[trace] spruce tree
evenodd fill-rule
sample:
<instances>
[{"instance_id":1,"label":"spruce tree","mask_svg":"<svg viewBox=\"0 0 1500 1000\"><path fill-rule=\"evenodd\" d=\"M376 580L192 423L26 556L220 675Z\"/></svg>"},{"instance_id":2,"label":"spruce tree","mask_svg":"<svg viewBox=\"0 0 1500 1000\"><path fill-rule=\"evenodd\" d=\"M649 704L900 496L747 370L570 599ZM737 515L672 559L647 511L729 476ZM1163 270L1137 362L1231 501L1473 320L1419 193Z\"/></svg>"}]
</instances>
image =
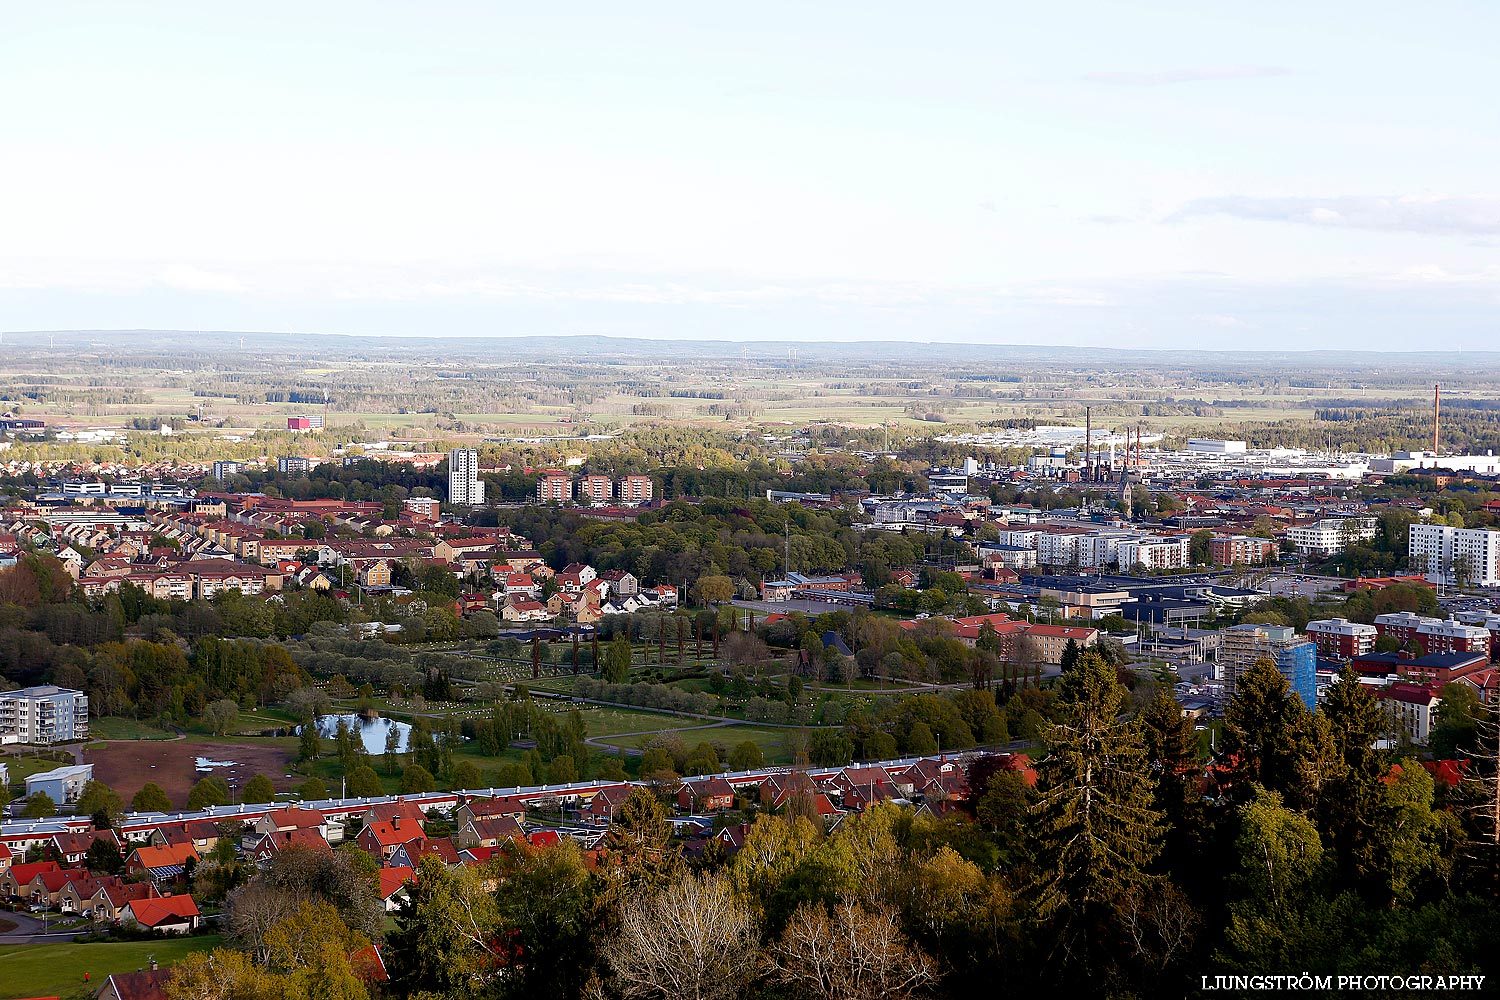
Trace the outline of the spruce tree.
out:
<instances>
[{"instance_id":1,"label":"spruce tree","mask_svg":"<svg viewBox=\"0 0 1500 1000\"><path fill-rule=\"evenodd\" d=\"M1304 787L1303 760L1306 710L1272 660L1261 657L1239 679L1236 693L1226 710L1220 752L1222 762L1232 770L1234 777L1232 794L1237 802L1247 801L1254 794L1247 784L1254 782L1281 796L1290 808L1301 809L1308 805Z\"/></svg>"},{"instance_id":2,"label":"spruce tree","mask_svg":"<svg viewBox=\"0 0 1500 1000\"><path fill-rule=\"evenodd\" d=\"M1191 721L1184 716L1177 702L1164 691L1158 694L1139 716L1143 745L1151 772L1152 806L1163 814L1167 826L1161 866L1182 876L1192 875L1203 846L1204 805L1201 784L1203 769L1200 741Z\"/></svg>"},{"instance_id":3,"label":"spruce tree","mask_svg":"<svg viewBox=\"0 0 1500 1000\"><path fill-rule=\"evenodd\" d=\"M1359 682L1357 674L1347 665L1328 693L1321 714L1326 717L1335 750L1343 766L1341 772L1319 799L1321 824L1338 860L1338 878L1341 885L1360 890L1367 899L1384 895L1384 890L1377 887L1377 858L1381 850L1377 842L1378 814L1385 808L1382 781L1388 766L1384 755L1373 746L1386 730L1386 718L1371 691Z\"/></svg>"},{"instance_id":4,"label":"spruce tree","mask_svg":"<svg viewBox=\"0 0 1500 1000\"><path fill-rule=\"evenodd\" d=\"M1062 719L1048 732L1049 756L1040 764L1037 801L1032 810L1036 833L1037 882L1033 895L1036 916L1045 926L1059 974L1067 978L1106 975L1116 969L1128 950L1123 943L1117 904L1140 891L1150 880L1147 870L1161 847L1162 813L1152 806L1152 779L1138 728L1120 718L1125 695L1113 669L1096 653L1089 650L1059 684Z\"/></svg>"}]
</instances>

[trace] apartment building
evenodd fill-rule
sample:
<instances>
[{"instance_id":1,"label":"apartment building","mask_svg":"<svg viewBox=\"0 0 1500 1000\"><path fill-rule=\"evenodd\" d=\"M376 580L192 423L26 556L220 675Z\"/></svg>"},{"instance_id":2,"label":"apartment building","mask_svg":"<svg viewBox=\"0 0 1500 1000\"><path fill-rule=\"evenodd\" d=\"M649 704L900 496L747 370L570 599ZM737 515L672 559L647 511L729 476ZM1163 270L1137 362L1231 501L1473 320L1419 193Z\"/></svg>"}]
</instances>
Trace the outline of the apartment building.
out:
<instances>
[{"instance_id":1,"label":"apartment building","mask_svg":"<svg viewBox=\"0 0 1500 1000\"><path fill-rule=\"evenodd\" d=\"M1307 525L1290 528L1286 535L1300 553L1324 558L1339 554L1347 545L1374 539L1378 521L1373 517L1346 517L1342 518L1325 518Z\"/></svg>"},{"instance_id":2,"label":"apartment building","mask_svg":"<svg viewBox=\"0 0 1500 1000\"><path fill-rule=\"evenodd\" d=\"M285 456L277 459L278 472L282 474L301 474L309 472L311 468L311 459L301 456Z\"/></svg>"},{"instance_id":3,"label":"apartment building","mask_svg":"<svg viewBox=\"0 0 1500 1000\"><path fill-rule=\"evenodd\" d=\"M1272 539L1241 535L1233 536L1218 536L1211 539L1209 545L1210 561L1218 565L1256 565L1271 561L1276 556L1276 543Z\"/></svg>"},{"instance_id":4,"label":"apartment building","mask_svg":"<svg viewBox=\"0 0 1500 1000\"><path fill-rule=\"evenodd\" d=\"M1140 566L1149 571L1184 568L1190 565L1190 535L1176 536L1148 536L1122 541L1118 549L1118 562L1121 570L1127 572Z\"/></svg>"},{"instance_id":5,"label":"apartment building","mask_svg":"<svg viewBox=\"0 0 1500 1000\"><path fill-rule=\"evenodd\" d=\"M578 497L580 501L586 501L594 506L608 504L613 498L614 484L610 477L603 475L586 475L580 480L578 488Z\"/></svg>"},{"instance_id":6,"label":"apartment building","mask_svg":"<svg viewBox=\"0 0 1500 1000\"><path fill-rule=\"evenodd\" d=\"M539 502L544 503L556 502L561 503L571 502L573 498L573 481L570 476L559 471L549 471L538 478L537 494Z\"/></svg>"},{"instance_id":7,"label":"apartment building","mask_svg":"<svg viewBox=\"0 0 1500 1000\"><path fill-rule=\"evenodd\" d=\"M1446 620L1418 615L1410 611L1375 616L1375 627L1381 635L1389 635L1403 645L1412 641L1418 643L1426 654L1456 652L1489 654L1491 649L1490 631L1483 626L1467 625L1452 619Z\"/></svg>"},{"instance_id":8,"label":"apartment building","mask_svg":"<svg viewBox=\"0 0 1500 1000\"><path fill-rule=\"evenodd\" d=\"M0 693L0 743L48 744L88 738L88 696L82 692L50 685L40 685L8 692Z\"/></svg>"},{"instance_id":9,"label":"apartment building","mask_svg":"<svg viewBox=\"0 0 1500 1000\"><path fill-rule=\"evenodd\" d=\"M1253 624L1242 624L1223 630L1220 654L1226 696L1231 697L1235 694L1240 679L1261 658L1271 659L1310 711L1316 709L1316 646L1302 637L1291 627Z\"/></svg>"},{"instance_id":10,"label":"apartment building","mask_svg":"<svg viewBox=\"0 0 1500 1000\"><path fill-rule=\"evenodd\" d=\"M1347 660L1373 652L1380 631L1372 624L1354 623L1342 618L1309 621L1305 630L1306 637L1316 645L1319 656L1330 659Z\"/></svg>"},{"instance_id":11,"label":"apartment building","mask_svg":"<svg viewBox=\"0 0 1500 1000\"><path fill-rule=\"evenodd\" d=\"M1449 525L1411 524L1409 531L1409 564L1423 573L1431 583L1486 587L1500 585L1500 531L1484 528L1457 528Z\"/></svg>"},{"instance_id":12,"label":"apartment building","mask_svg":"<svg viewBox=\"0 0 1500 1000\"><path fill-rule=\"evenodd\" d=\"M644 475L629 475L620 479L618 485L618 499L621 504L634 505L648 503L653 499L654 487L651 477Z\"/></svg>"},{"instance_id":13,"label":"apartment building","mask_svg":"<svg viewBox=\"0 0 1500 1000\"><path fill-rule=\"evenodd\" d=\"M484 504L485 484L479 478L478 452L472 449L455 449L449 452L449 477L448 500L451 504L462 506L479 506Z\"/></svg>"}]
</instances>

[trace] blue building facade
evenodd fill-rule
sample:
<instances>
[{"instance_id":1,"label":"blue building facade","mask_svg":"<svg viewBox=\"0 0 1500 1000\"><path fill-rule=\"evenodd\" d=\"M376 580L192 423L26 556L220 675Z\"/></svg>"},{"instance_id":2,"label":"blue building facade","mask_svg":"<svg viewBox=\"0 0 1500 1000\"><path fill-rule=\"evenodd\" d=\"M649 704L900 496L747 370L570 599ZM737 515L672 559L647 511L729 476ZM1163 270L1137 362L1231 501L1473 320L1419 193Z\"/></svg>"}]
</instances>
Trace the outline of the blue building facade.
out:
<instances>
[{"instance_id":1,"label":"blue building facade","mask_svg":"<svg viewBox=\"0 0 1500 1000\"><path fill-rule=\"evenodd\" d=\"M1316 645L1311 642L1305 641L1281 646L1276 649L1275 658L1278 669L1287 679L1291 688L1303 701L1309 711L1315 711L1317 706L1316 691Z\"/></svg>"}]
</instances>

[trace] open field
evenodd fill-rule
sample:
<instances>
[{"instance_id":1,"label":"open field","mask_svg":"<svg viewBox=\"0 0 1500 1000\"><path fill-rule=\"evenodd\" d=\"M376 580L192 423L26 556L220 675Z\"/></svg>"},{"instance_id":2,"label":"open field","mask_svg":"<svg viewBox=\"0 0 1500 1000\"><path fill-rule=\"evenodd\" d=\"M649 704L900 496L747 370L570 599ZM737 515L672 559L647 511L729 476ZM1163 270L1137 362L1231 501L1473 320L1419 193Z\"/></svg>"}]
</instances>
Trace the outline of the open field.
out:
<instances>
[{"instance_id":1,"label":"open field","mask_svg":"<svg viewBox=\"0 0 1500 1000\"><path fill-rule=\"evenodd\" d=\"M278 790L288 790L301 781L298 777L286 777L289 765L296 753L296 739L286 738L223 742L202 740L117 742L86 748L85 761L94 764L95 777L111 787L127 801L147 782L156 782L178 807L185 807L189 790L196 781L211 774L230 780L232 788L239 789L255 774L266 774ZM198 773L193 764L199 756L218 761L232 761L234 765Z\"/></svg>"},{"instance_id":2,"label":"open field","mask_svg":"<svg viewBox=\"0 0 1500 1000\"><path fill-rule=\"evenodd\" d=\"M28 997L58 997L62 1000L81 1000L93 997L104 985L109 975L146 969L152 956L162 967L169 967L193 952L210 950L220 944L220 936L215 934L178 939L81 944L67 943L0 947L0 1000ZM89 974L89 984L83 981L85 972Z\"/></svg>"},{"instance_id":3,"label":"open field","mask_svg":"<svg viewBox=\"0 0 1500 1000\"><path fill-rule=\"evenodd\" d=\"M121 717L104 717L90 721L89 730L92 739L105 741L128 740L167 740L175 738L175 734L140 721Z\"/></svg>"}]
</instances>

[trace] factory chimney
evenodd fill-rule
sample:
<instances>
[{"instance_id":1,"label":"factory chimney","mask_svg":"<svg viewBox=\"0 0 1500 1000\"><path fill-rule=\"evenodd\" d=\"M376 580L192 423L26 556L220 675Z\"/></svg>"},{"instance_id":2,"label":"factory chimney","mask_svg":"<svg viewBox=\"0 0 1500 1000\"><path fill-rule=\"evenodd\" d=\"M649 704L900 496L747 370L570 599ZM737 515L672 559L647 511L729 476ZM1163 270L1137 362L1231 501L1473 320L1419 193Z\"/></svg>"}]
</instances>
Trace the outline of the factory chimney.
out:
<instances>
[{"instance_id":1,"label":"factory chimney","mask_svg":"<svg viewBox=\"0 0 1500 1000\"><path fill-rule=\"evenodd\" d=\"M1438 452L1439 427L1440 415L1440 383L1434 385L1434 400L1433 433L1432 450L1435 457Z\"/></svg>"}]
</instances>

